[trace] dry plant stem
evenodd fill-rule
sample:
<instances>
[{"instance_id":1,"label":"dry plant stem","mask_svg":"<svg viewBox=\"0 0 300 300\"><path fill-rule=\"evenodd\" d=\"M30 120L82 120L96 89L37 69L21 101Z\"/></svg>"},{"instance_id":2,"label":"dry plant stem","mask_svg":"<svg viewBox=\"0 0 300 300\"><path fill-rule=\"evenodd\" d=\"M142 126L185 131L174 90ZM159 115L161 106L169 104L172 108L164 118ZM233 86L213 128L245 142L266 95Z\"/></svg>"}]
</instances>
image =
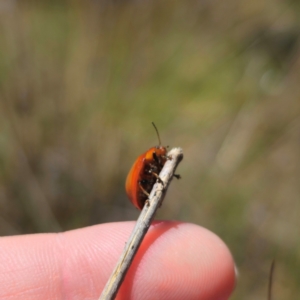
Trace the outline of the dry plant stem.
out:
<instances>
[{"instance_id":1,"label":"dry plant stem","mask_svg":"<svg viewBox=\"0 0 300 300\"><path fill-rule=\"evenodd\" d=\"M268 292L268 298L266 299L271 300L272 300L272 291L273 277L275 265L275 261L273 258L273 262L272 260L269 276Z\"/></svg>"},{"instance_id":2,"label":"dry plant stem","mask_svg":"<svg viewBox=\"0 0 300 300\"><path fill-rule=\"evenodd\" d=\"M177 166L183 157L183 152L181 148L172 148L168 154L169 159L168 159L159 175L162 182L158 181L154 186L150 194L149 199L144 206L131 235L129 238L116 266L105 287L99 299L100 300L110 300L115 299L117 293L121 285L139 247L149 228L157 210L161 205L169 184L170 184Z\"/></svg>"}]
</instances>

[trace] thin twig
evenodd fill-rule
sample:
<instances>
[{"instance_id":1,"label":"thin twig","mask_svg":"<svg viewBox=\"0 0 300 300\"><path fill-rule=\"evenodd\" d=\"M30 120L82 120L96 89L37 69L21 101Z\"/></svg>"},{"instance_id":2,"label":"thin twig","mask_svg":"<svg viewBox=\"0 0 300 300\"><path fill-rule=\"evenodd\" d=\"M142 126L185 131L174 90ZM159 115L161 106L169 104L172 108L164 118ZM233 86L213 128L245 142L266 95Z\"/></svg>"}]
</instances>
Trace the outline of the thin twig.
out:
<instances>
[{"instance_id":1,"label":"thin twig","mask_svg":"<svg viewBox=\"0 0 300 300\"><path fill-rule=\"evenodd\" d=\"M169 184L172 179L177 166L183 157L183 152L181 148L172 148L168 154L171 159L168 159L159 175L161 182L159 181L155 184L150 194L149 199L144 206L141 212L134 229L126 244L125 248L122 253L117 264L104 289L99 299L100 300L114 300L121 285L139 247L149 228L157 210L161 205Z\"/></svg>"},{"instance_id":2,"label":"thin twig","mask_svg":"<svg viewBox=\"0 0 300 300\"><path fill-rule=\"evenodd\" d=\"M272 298L272 291L273 277L275 265L275 260L274 258L271 264L269 275L268 293L268 300L271 300Z\"/></svg>"}]
</instances>

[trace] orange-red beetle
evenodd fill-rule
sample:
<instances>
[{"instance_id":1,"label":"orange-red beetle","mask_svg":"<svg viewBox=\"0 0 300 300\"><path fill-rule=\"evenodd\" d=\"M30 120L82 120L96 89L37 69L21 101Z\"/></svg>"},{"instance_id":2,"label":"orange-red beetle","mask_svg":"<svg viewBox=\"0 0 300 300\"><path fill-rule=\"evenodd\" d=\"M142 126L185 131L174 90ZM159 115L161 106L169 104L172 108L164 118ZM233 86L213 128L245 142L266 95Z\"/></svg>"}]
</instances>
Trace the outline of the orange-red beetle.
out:
<instances>
[{"instance_id":1,"label":"orange-red beetle","mask_svg":"<svg viewBox=\"0 0 300 300\"><path fill-rule=\"evenodd\" d=\"M127 195L135 207L141 210L143 207L157 179L159 179L158 175L162 169L167 159L167 151L166 147L161 146L161 143L158 131L154 123L152 123L157 133L159 142L159 146L153 147L138 157L134 163L127 177L125 186Z\"/></svg>"}]
</instances>

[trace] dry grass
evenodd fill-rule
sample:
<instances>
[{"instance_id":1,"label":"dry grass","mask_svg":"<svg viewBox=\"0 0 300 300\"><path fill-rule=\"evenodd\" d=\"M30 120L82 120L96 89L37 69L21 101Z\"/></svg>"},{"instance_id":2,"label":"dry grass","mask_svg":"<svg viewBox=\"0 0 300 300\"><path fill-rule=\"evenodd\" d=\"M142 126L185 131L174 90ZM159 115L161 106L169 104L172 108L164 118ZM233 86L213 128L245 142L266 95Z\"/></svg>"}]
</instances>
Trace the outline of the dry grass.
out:
<instances>
[{"instance_id":1,"label":"dry grass","mask_svg":"<svg viewBox=\"0 0 300 300\"><path fill-rule=\"evenodd\" d=\"M158 142L150 122L155 120L164 143L184 148L185 158L179 169L183 180L174 182L158 217L198 223L221 235L232 251L240 271L240 280L233 299L266 299L268 272L271 261L275 256L277 265L274 281L274 299L293 299L300 294L300 241L299 237L300 217L300 102L299 7L276 1L269 3L257 0L246 2L234 1L218 2L202 1L141 1L115 4L72 1L63 2L40 1L38 5L28 1L6 1L0 3L0 230L2 235L70 229L103 222L137 218L137 213L126 198L123 187L126 175L135 157Z\"/></svg>"}]
</instances>

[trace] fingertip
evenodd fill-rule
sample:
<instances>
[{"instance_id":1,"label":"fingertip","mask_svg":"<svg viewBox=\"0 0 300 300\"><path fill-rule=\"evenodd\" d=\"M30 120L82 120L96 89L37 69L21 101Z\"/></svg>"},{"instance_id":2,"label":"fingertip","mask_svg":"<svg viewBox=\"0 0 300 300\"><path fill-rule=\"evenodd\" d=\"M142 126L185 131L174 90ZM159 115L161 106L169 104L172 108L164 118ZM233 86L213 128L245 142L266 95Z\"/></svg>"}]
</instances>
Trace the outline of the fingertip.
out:
<instances>
[{"instance_id":1,"label":"fingertip","mask_svg":"<svg viewBox=\"0 0 300 300\"><path fill-rule=\"evenodd\" d=\"M118 294L118 299L210 299L228 299L235 286L235 270L233 258L227 246L217 235L202 227L193 224L168 221L156 221L151 226L129 270ZM90 279L93 283L95 290L102 289L115 266L129 236L135 224L134 222L122 222L105 224L65 233L71 244L76 244L80 251L76 251L76 256L68 266L68 271L72 276L74 266L79 267L83 270L88 268L90 273ZM75 278L70 290L80 288ZM88 249L84 251L78 244L85 244ZM87 285L92 282L85 282L81 288L83 292Z\"/></svg>"},{"instance_id":2,"label":"fingertip","mask_svg":"<svg viewBox=\"0 0 300 300\"><path fill-rule=\"evenodd\" d=\"M197 225L177 222L164 222L155 222L151 227L125 279L123 286L120 291L123 295L131 295L133 299L157 299L161 298L166 299L227 299L234 289L235 283L235 269L233 259L228 248L220 238L208 230Z\"/></svg>"}]
</instances>

